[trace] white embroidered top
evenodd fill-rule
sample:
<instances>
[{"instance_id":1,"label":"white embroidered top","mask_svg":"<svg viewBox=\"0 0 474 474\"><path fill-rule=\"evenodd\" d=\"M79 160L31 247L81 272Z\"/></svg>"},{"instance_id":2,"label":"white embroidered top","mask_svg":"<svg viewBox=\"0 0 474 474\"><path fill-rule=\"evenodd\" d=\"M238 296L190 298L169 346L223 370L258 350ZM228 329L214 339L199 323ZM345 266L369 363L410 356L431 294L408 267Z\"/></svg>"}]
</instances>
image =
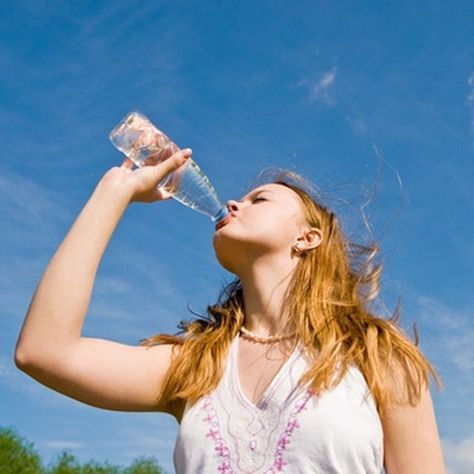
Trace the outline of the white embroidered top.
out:
<instances>
[{"instance_id":1,"label":"white embroidered top","mask_svg":"<svg viewBox=\"0 0 474 474\"><path fill-rule=\"evenodd\" d=\"M237 363L239 336L232 342L224 374L216 390L193 405L186 404L180 426L174 451L174 464L177 474L214 473L226 474L259 473L364 474L383 474L383 431L378 413L363 376L356 366L352 365L339 384L332 389L316 397L307 387L297 387L297 382L308 366L308 360L299 344L281 368L256 404L248 400L240 387Z\"/></svg>"}]
</instances>

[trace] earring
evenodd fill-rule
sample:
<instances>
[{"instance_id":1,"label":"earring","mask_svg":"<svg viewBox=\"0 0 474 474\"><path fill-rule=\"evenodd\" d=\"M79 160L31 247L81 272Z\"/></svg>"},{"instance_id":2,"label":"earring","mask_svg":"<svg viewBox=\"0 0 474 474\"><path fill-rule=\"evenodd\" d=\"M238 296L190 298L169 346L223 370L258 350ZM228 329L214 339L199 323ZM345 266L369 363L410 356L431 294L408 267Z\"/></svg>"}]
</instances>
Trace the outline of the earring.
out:
<instances>
[{"instance_id":1,"label":"earring","mask_svg":"<svg viewBox=\"0 0 474 474\"><path fill-rule=\"evenodd\" d=\"M299 242L295 244L292 248L295 252L295 253L300 254L304 254L305 252L304 250L300 248L300 244Z\"/></svg>"}]
</instances>

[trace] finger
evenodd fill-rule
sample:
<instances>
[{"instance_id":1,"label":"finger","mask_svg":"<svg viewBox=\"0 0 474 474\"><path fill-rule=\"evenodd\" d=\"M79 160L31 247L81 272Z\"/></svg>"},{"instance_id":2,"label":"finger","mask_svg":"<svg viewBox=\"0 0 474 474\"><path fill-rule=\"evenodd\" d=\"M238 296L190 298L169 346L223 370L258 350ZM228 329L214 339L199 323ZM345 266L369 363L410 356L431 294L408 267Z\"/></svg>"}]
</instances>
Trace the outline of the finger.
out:
<instances>
[{"instance_id":1,"label":"finger","mask_svg":"<svg viewBox=\"0 0 474 474\"><path fill-rule=\"evenodd\" d=\"M192 154L192 150L190 148L186 148L175 153L167 159L160 164L161 166L156 168L159 174L167 174L174 170L185 163L189 159Z\"/></svg>"},{"instance_id":2,"label":"finger","mask_svg":"<svg viewBox=\"0 0 474 474\"><path fill-rule=\"evenodd\" d=\"M121 166L121 168L130 169L132 169L134 165L134 164L127 156L122 163Z\"/></svg>"},{"instance_id":3,"label":"finger","mask_svg":"<svg viewBox=\"0 0 474 474\"><path fill-rule=\"evenodd\" d=\"M186 149L176 151L175 153L171 155L171 158L173 158L177 157L178 160L185 161L192 155L192 149L190 148L184 148Z\"/></svg>"}]
</instances>

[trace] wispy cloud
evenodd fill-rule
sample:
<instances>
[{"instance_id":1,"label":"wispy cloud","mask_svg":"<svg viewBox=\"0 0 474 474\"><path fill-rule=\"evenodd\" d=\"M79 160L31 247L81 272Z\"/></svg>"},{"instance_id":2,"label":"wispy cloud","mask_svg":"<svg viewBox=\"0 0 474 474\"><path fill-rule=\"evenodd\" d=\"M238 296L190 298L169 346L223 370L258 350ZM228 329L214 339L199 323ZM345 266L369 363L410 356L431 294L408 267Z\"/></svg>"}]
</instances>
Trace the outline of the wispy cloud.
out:
<instances>
[{"instance_id":1,"label":"wispy cloud","mask_svg":"<svg viewBox=\"0 0 474 474\"><path fill-rule=\"evenodd\" d=\"M367 125L364 119L364 118L359 115L351 115L345 112L344 117L346 121L350 126L354 133L358 135L362 135L366 133L367 131Z\"/></svg>"},{"instance_id":2,"label":"wispy cloud","mask_svg":"<svg viewBox=\"0 0 474 474\"><path fill-rule=\"evenodd\" d=\"M13 357L11 359L4 356L0 355L0 391L7 390L20 398L24 396L30 399L36 405L43 408L52 409L63 409L71 407L71 403L76 406L81 406L80 402L75 401L58 394L52 390L41 385L33 379L22 372L14 366Z\"/></svg>"},{"instance_id":3,"label":"wispy cloud","mask_svg":"<svg viewBox=\"0 0 474 474\"><path fill-rule=\"evenodd\" d=\"M12 370L11 362L6 359L5 357L1 356L0 357L0 382L2 379L4 380L10 377L13 369Z\"/></svg>"},{"instance_id":4,"label":"wispy cloud","mask_svg":"<svg viewBox=\"0 0 474 474\"><path fill-rule=\"evenodd\" d=\"M0 244L4 250L0 256L0 264L4 270L0 276L0 311L4 317L0 321L0 327L4 333L11 334L12 326L17 324L18 316L24 314L35 285L35 281L39 276L46 262L55 238L60 239L61 234L72 219L72 215L68 210L68 199L60 193L53 191L39 184L33 179L26 178L5 169L0 169L0 216L2 227L0 234Z\"/></svg>"},{"instance_id":5,"label":"wispy cloud","mask_svg":"<svg viewBox=\"0 0 474 474\"><path fill-rule=\"evenodd\" d=\"M474 437L468 437L470 438L463 439L458 442L453 442L449 440L442 440L443 451L448 474L470 474L474 472Z\"/></svg>"},{"instance_id":6,"label":"wispy cloud","mask_svg":"<svg viewBox=\"0 0 474 474\"><path fill-rule=\"evenodd\" d=\"M417 304L419 305L421 318L435 326L445 329L462 332L469 323L469 314L463 311L459 308L453 308L432 296L420 295L418 297Z\"/></svg>"},{"instance_id":7,"label":"wispy cloud","mask_svg":"<svg viewBox=\"0 0 474 474\"><path fill-rule=\"evenodd\" d=\"M16 231L15 236L19 237L17 232L21 232L31 238L31 232L40 229L43 231L45 226L50 227L52 222L53 224L62 223L70 218L70 215L63 206L57 203L64 203L64 197L38 184L34 181L2 168L0 175L0 213L4 235L14 226ZM40 234L36 231L34 235Z\"/></svg>"},{"instance_id":8,"label":"wispy cloud","mask_svg":"<svg viewBox=\"0 0 474 474\"><path fill-rule=\"evenodd\" d=\"M452 368L466 375L474 373L474 346L472 342L474 339L474 326L472 323L470 310L459 308L453 308L438 300L432 297L423 296L419 296L418 301L419 314L422 321L429 328L432 339L435 340L438 351L442 348L443 354L443 361L452 365ZM474 390L473 386L470 390Z\"/></svg>"},{"instance_id":9,"label":"wispy cloud","mask_svg":"<svg viewBox=\"0 0 474 474\"><path fill-rule=\"evenodd\" d=\"M146 414L134 414L133 419L128 415L123 415L123 421L118 421L117 427L119 427L115 436L105 440L101 443L105 450L120 450L120 456L117 461L123 463L130 462L125 459L131 460L143 455L145 453L153 453L160 465L169 473L174 472L172 457L177 434L179 428L174 419L168 415L160 414L156 417L151 417Z\"/></svg>"},{"instance_id":10,"label":"wispy cloud","mask_svg":"<svg viewBox=\"0 0 474 474\"><path fill-rule=\"evenodd\" d=\"M326 72L318 82L313 86L311 98L314 100L317 100L321 98L327 100L329 99L329 91L332 87L335 81L337 71L335 67L331 70Z\"/></svg>"},{"instance_id":11,"label":"wispy cloud","mask_svg":"<svg viewBox=\"0 0 474 474\"><path fill-rule=\"evenodd\" d=\"M455 305L449 304L436 297L426 295L418 297L414 310L417 315L418 328L420 336L420 349L433 365L441 378L444 388L442 392L437 391L432 384L432 391L436 406L437 419L439 423L441 437L448 440L458 440L460 435L471 440L460 443L446 442L446 458L450 460L451 474L474 472L466 454L471 448L467 449L467 445L471 446L474 438L474 426L470 418L465 414L474 412L474 386L472 382L474 374L474 349L472 342L474 335L474 329L472 321L472 301L459 302Z\"/></svg>"},{"instance_id":12,"label":"wispy cloud","mask_svg":"<svg viewBox=\"0 0 474 474\"><path fill-rule=\"evenodd\" d=\"M332 69L324 72L315 80L303 79L298 82L297 86L309 88L309 100L312 102L322 102L330 106L334 101L331 92L334 86L337 74L337 68L333 67Z\"/></svg>"},{"instance_id":13,"label":"wispy cloud","mask_svg":"<svg viewBox=\"0 0 474 474\"><path fill-rule=\"evenodd\" d=\"M466 102L470 112L470 127L472 132L474 132L474 71L473 71L468 78L467 82L469 87L469 90Z\"/></svg>"},{"instance_id":14,"label":"wispy cloud","mask_svg":"<svg viewBox=\"0 0 474 474\"><path fill-rule=\"evenodd\" d=\"M80 442L67 440L45 440L42 444L44 448L49 449L59 450L70 449L82 449L84 446L84 444Z\"/></svg>"}]
</instances>

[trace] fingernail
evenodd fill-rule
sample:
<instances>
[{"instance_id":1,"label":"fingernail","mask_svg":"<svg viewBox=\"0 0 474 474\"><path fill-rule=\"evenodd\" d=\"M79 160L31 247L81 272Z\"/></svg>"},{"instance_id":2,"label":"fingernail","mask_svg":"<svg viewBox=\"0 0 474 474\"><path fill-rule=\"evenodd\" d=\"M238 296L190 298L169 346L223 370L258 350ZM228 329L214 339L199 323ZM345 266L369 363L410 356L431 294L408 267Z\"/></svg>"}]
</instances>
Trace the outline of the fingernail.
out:
<instances>
[{"instance_id":1,"label":"fingernail","mask_svg":"<svg viewBox=\"0 0 474 474\"><path fill-rule=\"evenodd\" d=\"M185 153L192 153L192 149L191 148L187 148L182 151Z\"/></svg>"}]
</instances>

